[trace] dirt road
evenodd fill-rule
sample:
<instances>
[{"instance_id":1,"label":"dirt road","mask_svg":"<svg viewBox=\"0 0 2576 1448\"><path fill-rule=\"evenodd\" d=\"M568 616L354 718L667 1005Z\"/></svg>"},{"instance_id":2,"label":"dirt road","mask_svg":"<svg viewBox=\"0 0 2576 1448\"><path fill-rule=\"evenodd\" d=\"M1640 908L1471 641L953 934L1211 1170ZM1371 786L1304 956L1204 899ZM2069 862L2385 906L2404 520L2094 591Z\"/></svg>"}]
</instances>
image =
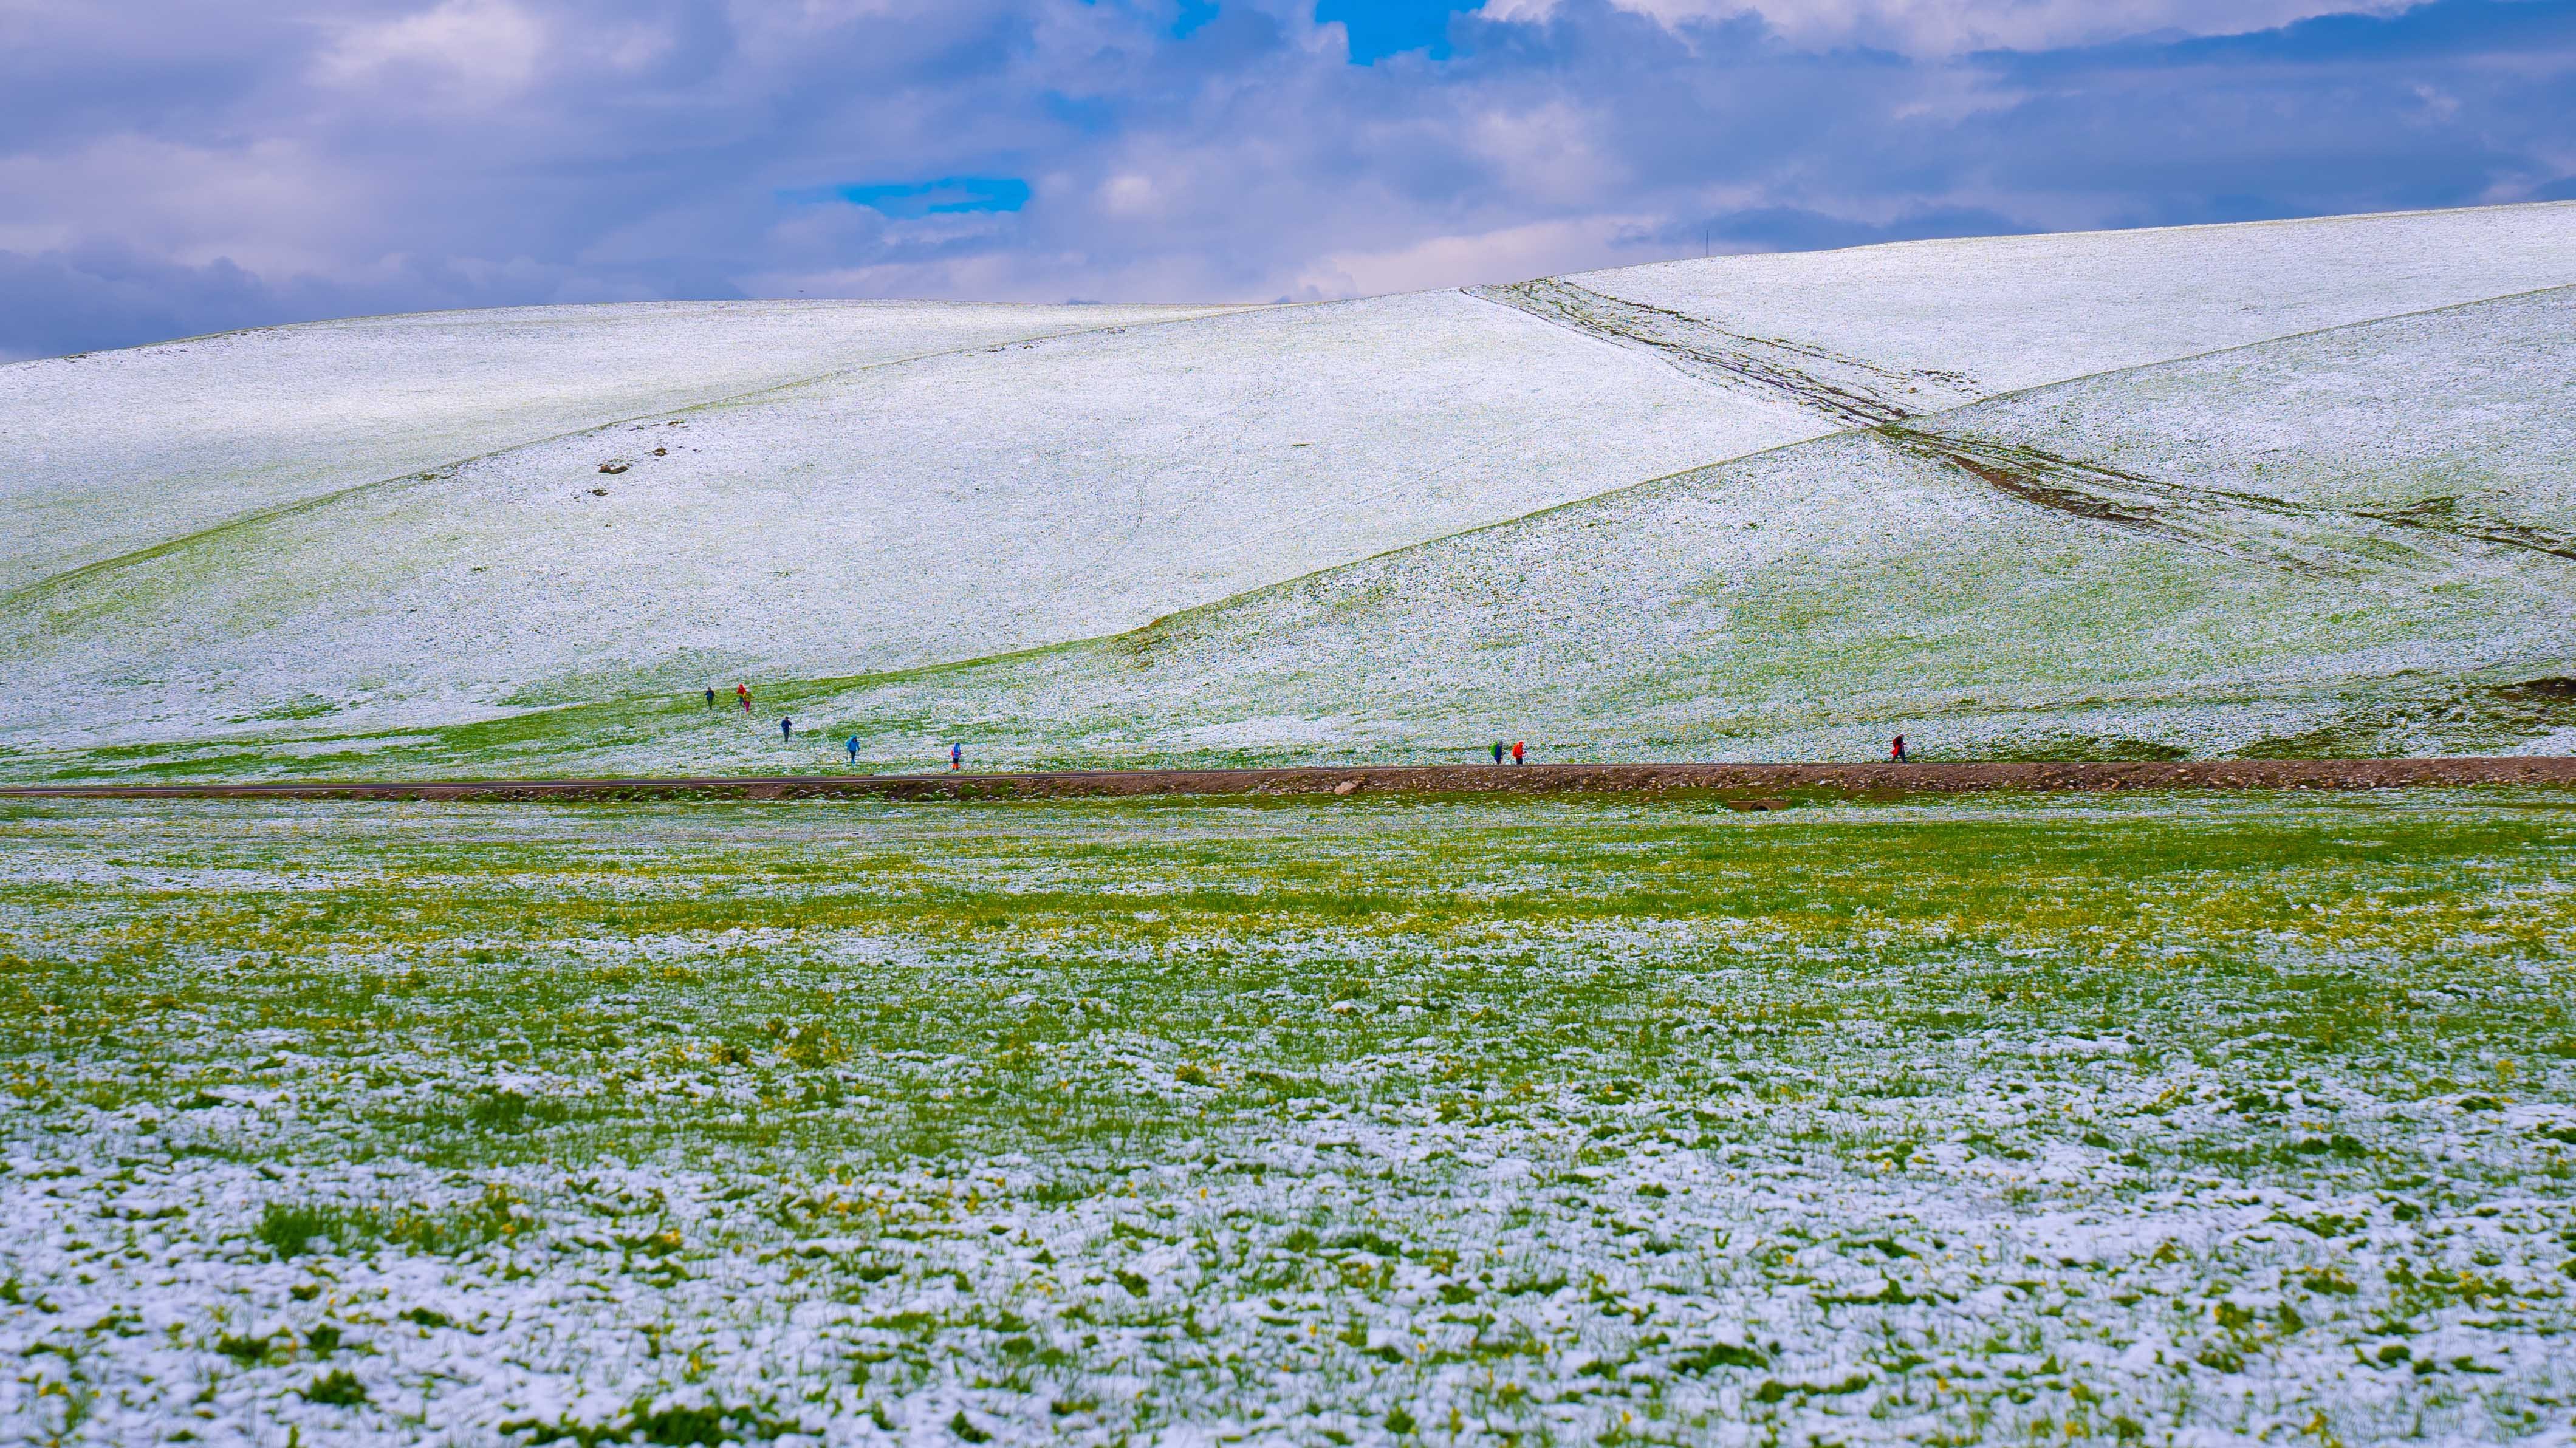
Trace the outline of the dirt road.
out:
<instances>
[{"instance_id":1,"label":"dirt road","mask_svg":"<svg viewBox=\"0 0 2576 1448\"><path fill-rule=\"evenodd\" d=\"M203 798L363 800L972 799L1169 795L1539 794L1700 792L1751 808L1770 807L1803 799L1985 791L2236 790L2353 790L2435 785L2576 785L2576 757L2504 757L2354 760L2227 760L2113 763L1710 764L1684 763L1307 767L1270 769L1064 771L992 774L744 776L740 777L389 782L333 781L263 783L77 784L0 787L0 798Z\"/></svg>"}]
</instances>

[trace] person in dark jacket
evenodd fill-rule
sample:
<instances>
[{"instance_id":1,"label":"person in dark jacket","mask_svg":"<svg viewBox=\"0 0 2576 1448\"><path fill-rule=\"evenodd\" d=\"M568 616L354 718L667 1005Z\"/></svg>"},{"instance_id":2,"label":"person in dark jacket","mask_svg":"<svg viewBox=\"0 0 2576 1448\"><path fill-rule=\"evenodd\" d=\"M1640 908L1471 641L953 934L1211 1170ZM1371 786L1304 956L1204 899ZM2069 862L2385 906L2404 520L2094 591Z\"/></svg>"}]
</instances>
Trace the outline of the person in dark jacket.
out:
<instances>
[{"instance_id":1,"label":"person in dark jacket","mask_svg":"<svg viewBox=\"0 0 2576 1448\"><path fill-rule=\"evenodd\" d=\"M780 726L782 733L782 740L786 741L792 738L792 718L783 717L780 721Z\"/></svg>"},{"instance_id":2,"label":"person in dark jacket","mask_svg":"<svg viewBox=\"0 0 2576 1448\"><path fill-rule=\"evenodd\" d=\"M705 689L705 700L707 707L713 708L716 704L716 692L711 685Z\"/></svg>"},{"instance_id":3,"label":"person in dark jacket","mask_svg":"<svg viewBox=\"0 0 2576 1448\"><path fill-rule=\"evenodd\" d=\"M1500 766L1507 748L1502 742L1498 740L1491 745L1491 753L1494 765Z\"/></svg>"}]
</instances>

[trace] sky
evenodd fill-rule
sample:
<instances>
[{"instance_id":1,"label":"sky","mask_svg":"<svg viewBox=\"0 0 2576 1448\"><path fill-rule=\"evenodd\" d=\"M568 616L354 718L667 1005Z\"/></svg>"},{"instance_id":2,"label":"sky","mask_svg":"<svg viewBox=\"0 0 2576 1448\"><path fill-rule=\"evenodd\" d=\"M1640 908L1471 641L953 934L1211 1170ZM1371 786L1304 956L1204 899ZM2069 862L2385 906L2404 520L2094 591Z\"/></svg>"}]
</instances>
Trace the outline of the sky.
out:
<instances>
[{"instance_id":1,"label":"sky","mask_svg":"<svg viewBox=\"0 0 2576 1448\"><path fill-rule=\"evenodd\" d=\"M0 0L0 360L331 316L554 302L757 297L922 297L1044 302L1322 299L1494 281L1717 252L1827 247L1930 236L2140 226L2576 197L2576 0L1481 0L433 0Z\"/></svg>"}]
</instances>

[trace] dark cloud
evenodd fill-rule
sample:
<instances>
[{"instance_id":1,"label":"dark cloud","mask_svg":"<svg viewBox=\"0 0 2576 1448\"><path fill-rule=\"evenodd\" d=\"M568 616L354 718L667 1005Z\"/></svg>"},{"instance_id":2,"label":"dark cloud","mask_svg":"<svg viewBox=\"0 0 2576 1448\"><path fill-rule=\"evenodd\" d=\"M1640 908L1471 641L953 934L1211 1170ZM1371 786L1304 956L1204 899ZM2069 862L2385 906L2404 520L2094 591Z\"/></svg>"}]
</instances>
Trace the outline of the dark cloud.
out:
<instances>
[{"instance_id":1,"label":"dark cloud","mask_svg":"<svg viewBox=\"0 0 2576 1448\"><path fill-rule=\"evenodd\" d=\"M278 289L225 260L194 268L158 262L112 246L90 244L77 252L29 255L0 251L0 305L7 307L6 344L17 356L53 355L289 320L312 320L329 313L280 295Z\"/></svg>"},{"instance_id":2,"label":"dark cloud","mask_svg":"<svg viewBox=\"0 0 2576 1448\"><path fill-rule=\"evenodd\" d=\"M1916 236L2244 218L2563 196L2576 125L2576 6L2441 0L2386 17L2335 15L2241 36L2137 38L2067 49L1911 57L1849 44L1801 50L1749 13L1668 25L1609 0L1566 0L1506 22L1444 5L1321 8L1349 49L1310 0L892 0L745 7L704 0L369 0L306 10L19 0L0 60L0 355L33 355L348 312L625 297L793 294L1249 299L1395 289L1730 248L1837 246ZM1028 187L1018 210L894 201L963 180ZM809 199L845 187L876 188L884 209Z\"/></svg>"},{"instance_id":3,"label":"dark cloud","mask_svg":"<svg viewBox=\"0 0 2576 1448\"><path fill-rule=\"evenodd\" d=\"M8 356L29 357L59 355L251 327L361 315L517 304L542 300L622 300L652 293L597 283L572 270L460 268L422 260L397 263L366 277L343 280L308 274L264 278L221 258L199 266L169 262L111 243L34 254L0 251L0 303L7 311ZM739 295L720 277L699 277L691 293L712 298Z\"/></svg>"}]
</instances>

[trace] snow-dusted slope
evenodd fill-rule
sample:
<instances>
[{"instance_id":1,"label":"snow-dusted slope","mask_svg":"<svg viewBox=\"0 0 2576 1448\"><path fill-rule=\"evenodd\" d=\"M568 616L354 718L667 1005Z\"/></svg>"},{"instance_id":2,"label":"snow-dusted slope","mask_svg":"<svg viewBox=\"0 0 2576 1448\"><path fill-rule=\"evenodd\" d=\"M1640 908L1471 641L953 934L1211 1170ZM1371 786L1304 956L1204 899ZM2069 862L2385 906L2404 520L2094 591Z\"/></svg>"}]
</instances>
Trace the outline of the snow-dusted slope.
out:
<instances>
[{"instance_id":1,"label":"snow-dusted slope","mask_svg":"<svg viewBox=\"0 0 2576 1448\"><path fill-rule=\"evenodd\" d=\"M961 723L1063 760L1278 755L1320 746L1396 757L1449 753L1498 727L1594 755L1846 752L1899 720L1963 748L2048 750L2119 738L2193 750L2512 743L2554 718L2548 695L2485 690L2566 673L2570 317L2564 285L2576 282L2576 206L1918 246L1663 266L1514 287L1126 324L921 355L436 466L186 535L165 548L18 590L0 608L0 658L17 682L0 737L34 771L60 751L194 738L444 728L536 704L598 705L511 727L507 756L482 763L424 735L438 767L568 768L613 739L611 765L743 763L724 739L601 720L707 682L811 680L942 666L848 694L829 714L890 762ZM2008 397L1997 389L2032 377L2073 381ZM381 749L343 767L412 767Z\"/></svg>"},{"instance_id":2,"label":"snow-dusted slope","mask_svg":"<svg viewBox=\"0 0 2576 1448\"><path fill-rule=\"evenodd\" d=\"M889 360L1034 336L1204 313L1208 308L769 301L545 307L368 318L229 333L133 349L0 365L0 593L62 570L168 541L229 518L625 417Z\"/></svg>"},{"instance_id":3,"label":"snow-dusted slope","mask_svg":"<svg viewBox=\"0 0 2576 1448\"><path fill-rule=\"evenodd\" d=\"M1584 757L1853 755L1899 730L1937 751L2056 753L2151 746L2188 752L2566 748L2576 736L2576 383L2569 370L2576 288L2355 327L2005 398L1906 426L1813 442L1311 577L1101 645L856 691L813 713L822 721L948 717L991 738L1105 758L1350 753L1389 758L1454 757L1499 732Z\"/></svg>"},{"instance_id":4,"label":"snow-dusted slope","mask_svg":"<svg viewBox=\"0 0 2576 1448\"><path fill-rule=\"evenodd\" d=\"M962 735L985 763L1463 759L1492 737L1526 738L1546 757L1867 757L1898 731L1935 756L2516 751L2576 747L2576 400L2566 355L2576 331L2576 288L2354 327L2040 390L1902 426L1813 441L1333 570L1093 644L847 686L794 700L794 713L829 740L859 734L867 760L898 764ZM364 759L386 769L822 766L826 753L699 713L603 708L510 740L427 737Z\"/></svg>"},{"instance_id":5,"label":"snow-dusted slope","mask_svg":"<svg viewBox=\"0 0 2576 1448\"><path fill-rule=\"evenodd\" d=\"M1814 421L1776 402L1718 396L1661 366L1453 292L1090 333L849 373L767 397L562 439L201 536L152 559L51 587L0 624L0 647L29 660L46 695L97 700L108 728L240 718L311 700L403 718L516 696L579 697L600 687L694 686L741 673L842 674L965 658L1120 631L1165 613L1406 544L1812 433Z\"/></svg>"},{"instance_id":6,"label":"snow-dusted slope","mask_svg":"<svg viewBox=\"0 0 2576 1448\"><path fill-rule=\"evenodd\" d=\"M2080 380L1911 426L1923 434L1982 438L1990 446L2082 459L2096 467L2083 486L2113 496L2128 487L2147 503L2156 479L2196 480L2280 501L2291 518L2347 511L2404 529L2418 542L2449 533L2576 555L2576 291L2560 288L2218 353L2176 364ZM2180 493L2149 503L2176 526L2202 511L2233 506L2226 497Z\"/></svg>"}]
</instances>

